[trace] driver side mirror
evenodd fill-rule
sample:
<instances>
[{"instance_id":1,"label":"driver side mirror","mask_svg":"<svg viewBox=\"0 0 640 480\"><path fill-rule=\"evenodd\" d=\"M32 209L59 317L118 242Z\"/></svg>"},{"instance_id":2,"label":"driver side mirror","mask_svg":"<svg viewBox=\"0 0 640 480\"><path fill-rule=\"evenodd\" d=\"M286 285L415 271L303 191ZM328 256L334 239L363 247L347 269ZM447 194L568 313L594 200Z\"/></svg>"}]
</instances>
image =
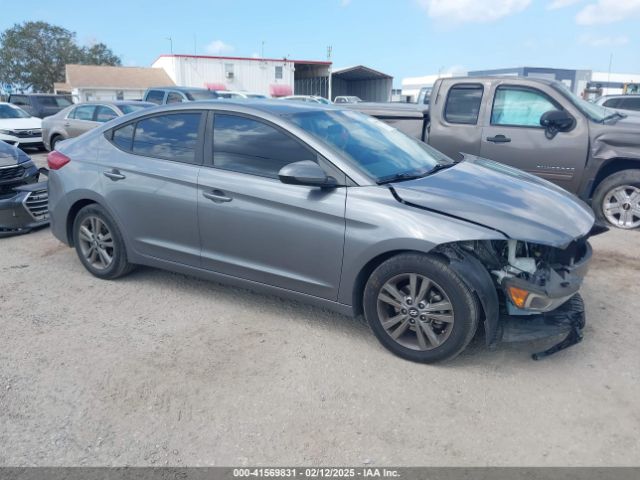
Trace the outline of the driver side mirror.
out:
<instances>
[{"instance_id":1,"label":"driver side mirror","mask_svg":"<svg viewBox=\"0 0 640 480\"><path fill-rule=\"evenodd\" d=\"M336 180L332 177L327 176L323 169L317 163L310 160L303 160L286 165L280 169L278 175L281 182L287 184L312 186L317 187L333 187L337 186Z\"/></svg>"},{"instance_id":2,"label":"driver side mirror","mask_svg":"<svg viewBox=\"0 0 640 480\"><path fill-rule=\"evenodd\" d=\"M575 124L575 119L565 111L557 110L550 110L543 114L540 119L540 125L547 130L548 135L551 134L551 139L558 132L565 132L571 129Z\"/></svg>"}]
</instances>

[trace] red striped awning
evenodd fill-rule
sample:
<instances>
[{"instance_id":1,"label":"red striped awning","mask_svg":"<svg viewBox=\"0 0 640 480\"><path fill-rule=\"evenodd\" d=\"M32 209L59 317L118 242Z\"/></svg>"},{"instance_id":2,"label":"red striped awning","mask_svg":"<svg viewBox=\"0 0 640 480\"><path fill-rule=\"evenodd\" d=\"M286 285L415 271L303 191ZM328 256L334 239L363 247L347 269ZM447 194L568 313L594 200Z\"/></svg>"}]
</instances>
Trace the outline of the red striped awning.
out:
<instances>
[{"instance_id":1,"label":"red striped awning","mask_svg":"<svg viewBox=\"0 0 640 480\"><path fill-rule=\"evenodd\" d=\"M292 95L293 91L290 85L282 84L271 84L269 89L271 97L280 97Z\"/></svg>"}]
</instances>

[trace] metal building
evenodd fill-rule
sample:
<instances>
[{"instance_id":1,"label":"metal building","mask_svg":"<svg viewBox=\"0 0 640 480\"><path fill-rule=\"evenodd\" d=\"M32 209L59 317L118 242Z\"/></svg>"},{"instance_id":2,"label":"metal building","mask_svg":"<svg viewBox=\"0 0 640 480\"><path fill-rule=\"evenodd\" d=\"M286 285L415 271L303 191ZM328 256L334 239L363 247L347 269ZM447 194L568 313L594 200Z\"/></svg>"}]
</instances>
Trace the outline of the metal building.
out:
<instances>
[{"instance_id":1,"label":"metal building","mask_svg":"<svg viewBox=\"0 0 640 480\"><path fill-rule=\"evenodd\" d=\"M263 58L167 54L159 56L152 66L163 68L176 85L208 88L214 90L230 90L254 92L278 97L294 94L308 94L328 96L328 81L331 62L325 61L308 61L302 60Z\"/></svg>"},{"instance_id":2,"label":"metal building","mask_svg":"<svg viewBox=\"0 0 640 480\"><path fill-rule=\"evenodd\" d=\"M332 101L337 96L356 96L367 102L387 102L391 100L393 77L379 71L360 65L351 67L340 69L333 72L331 81L332 91Z\"/></svg>"}]
</instances>

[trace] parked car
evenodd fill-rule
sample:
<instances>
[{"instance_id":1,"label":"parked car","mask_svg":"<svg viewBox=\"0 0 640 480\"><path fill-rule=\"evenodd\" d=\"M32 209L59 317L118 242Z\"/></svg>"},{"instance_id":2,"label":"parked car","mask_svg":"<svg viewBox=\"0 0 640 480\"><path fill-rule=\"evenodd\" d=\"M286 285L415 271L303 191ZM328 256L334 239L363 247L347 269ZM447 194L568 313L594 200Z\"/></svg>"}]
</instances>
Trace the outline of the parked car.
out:
<instances>
[{"instance_id":1,"label":"parked car","mask_svg":"<svg viewBox=\"0 0 640 480\"><path fill-rule=\"evenodd\" d=\"M186 102L202 100L209 100L219 98L219 94L214 91L203 88L187 87L181 87L176 86L172 87L156 87L148 89L143 96L143 101L158 104L166 104Z\"/></svg>"},{"instance_id":2,"label":"parked car","mask_svg":"<svg viewBox=\"0 0 640 480\"><path fill-rule=\"evenodd\" d=\"M334 100L334 103L338 104L343 103L359 103L363 101L358 97L356 96L336 96Z\"/></svg>"},{"instance_id":3,"label":"parked car","mask_svg":"<svg viewBox=\"0 0 640 480\"><path fill-rule=\"evenodd\" d=\"M27 154L16 147L0 141L0 237L27 232L35 228L47 225L49 221L48 210L47 181L39 181L41 172Z\"/></svg>"},{"instance_id":4,"label":"parked car","mask_svg":"<svg viewBox=\"0 0 640 480\"><path fill-rule=\"evenodd\" d=\"M72 96L68 95L46 94L11 94L9 97L9 102L20 107L32 116L42 118L52 115L73 104Z\"/></svg>"},{"instance_id":5,"label":"parked car","mask_svg":"<svg viewBox=\"0 0 640 480\"><path fill-rule=\"evenodd\" d=\"M456 160L464 154L477 155L516 167L551 181L590 203L597 217L613 226L625 229L640 229L640 116L624 114L615 110L608 110L577 97L560 82L540 79L499 77L437 79L431 94L430 105L414 105L413 111L404 106L388 104L378 107L374 104L354 104L345 106L381 117ZM378 108L385 116L375 113Z\"/></svg>"},{"instance_id":6,"label":"parked car","mask_svg":"<svg viewBox=\"0 0 640 480\"><path fill-rule=\"evenodd\" d=\"M41 126L42 120L32 116L28 113L20 108L12 104L2 102L0 105L0 140L16 147L43 147Z\"/></svg>"},{"instance_id":7,"label":"parked car","mask_svg":"<svg viewBox=\"0 0 640 480\"><path fill-rule=\"evenodd\" d=\"M266 99L271 98L266 95L257 93L238 91L220 90L216 90L216 92L220 98L230 99L234 98L239 99Z\"/></svg>"},{"instance_id":8,"label":"parked car","mask_svg":"<svg viewBox=\"0 0 640 480\"><path fill-rule=\"evenodd\" d=\"M317 104L324 104L328 105L332 103L325 98L320 96L304 95L292 95L290 96L280 97L281 100L303 102Z\"/></svg>"},{"instance_id":9,"label":"parked car","mask_svg":"<svg viewBox=\"0 0 640 480\"><path fill-rule=\"evenodd\" d=\"M594 231L594 215L584 203L549 182L497 163L470 156L457 163L428 146L368 116L334 107L281 101L246 103L221 101L174 105L148 112L138 112L63 143L48 156L52 233L75 250L86 269L98 278L113 279L127 274L135 263L159 267L293 298L352 315L363 313L382 344L397 355L414 361L433 362L460 354L483 321L487 343L517 338L523 324L537 336L564 333L568 338L550 352L579 341L584 321L584 308L578 292L592 255L587 239Z\"/></svg>"},{"instance_id":10,"label":"parked car","mask_svg":"<svg viewBox=\"0 0 640 480\"><path fill-rule=\"evenodd\" d=\"M432 86L426 86L428 87L424 87L420 88L417 99L416 98L416 103L422 105L428 105L430 100L430 95L433 88Z\"/></svg>"},{"instance_id":11,"label":"parked car","mask_svg":"<svg viewBox=\"0 0 640 480\"><path fill-rule=\"evenodd\" d=\"M54 115L45 118L42 122L42 139L47 150L54 150L58 141L76 137L106 122L121 116L147 108L157 106L151 102L129 101L100 101L77 104L70 106Z\"/></svg>"},{"instance_id":12,"label":"parked car","mask_svg":"<svg viewBox=\"0 0 640 480\"><path fill-rule=\"evenodd\" d=\"M598 98L594 103L608 108L613 108L617 110L629 111L636 112L640 112L640 94L633 95L608 95Z\"/></svg>"}]
</instances>

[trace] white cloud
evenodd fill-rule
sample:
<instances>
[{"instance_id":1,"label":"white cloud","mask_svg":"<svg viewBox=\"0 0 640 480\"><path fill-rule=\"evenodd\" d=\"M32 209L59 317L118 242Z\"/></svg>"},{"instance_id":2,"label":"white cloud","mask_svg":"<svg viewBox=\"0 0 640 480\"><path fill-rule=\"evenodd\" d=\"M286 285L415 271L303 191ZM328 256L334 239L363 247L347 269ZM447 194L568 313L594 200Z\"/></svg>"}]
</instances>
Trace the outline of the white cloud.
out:
<instances>
[{"instance_id":1,"label":"white cloud","mask_svg":"<svg viewBox=\"0 0 640 480\"><path fill-rule=\"evenodd\" d=\"M640 0L599 0L586 6L576 15L576 22L581 25L608 24L635 17L640 17Z\"/></svg>"},{"instance_id":2,"label":"white cloud","mask_svg":"<svg viewBox=\"0 0 640 480\"><path fill-rule=\"evenodd\" d=\"M629 37L624 35L612 36L600 36L585 34L578 38L580 44L587 45L593 47L610 47L621 46L625 45L629 43Z\"/></svg>"},{"instance_id":3,"label":"white cloud","mask_svg":"<svg viewBox=\"0 0 640 480\"><path fill-rule=\"evenodd\" d=\"M473 22L482 23L495 21L499 19L521 11L528 7L532 0L486 0L482 1L474 0L418 0L419 4L426 10L429 17L455 23L469 23Z\"/></svg>"},{"instance_id":4,"label":"white cloud","mask_svg":"<svg viewBox=\"0 0 640 480\"><path fill-rule=\"evenodd\" d=\"M554 10L564 8L581 2L583 0L554 0L548 4L547 9L550 10Z\"/></svg>"},{"instance_id":5,"label":"white cloud","mask_svg":"<svg viewBox=\"0 0 640 480\"><path fill-rule=\"evenodd\" d=\"M235 48L231 45L227 44L221 40L214 40L205 47L206 52L213 55L217 55L226 54L232 52Z\"/></svg>"},{"instance_id":6,"label":"white cloud","mask_svg":"<svg viewBox=\"0 0 640 480\"><path fill-rule=\"evenodd\" d=\"M340 2L340 6L343 7L347 7L351 2L351 0L341 0Z\"/></svg>"}]
</instances>

